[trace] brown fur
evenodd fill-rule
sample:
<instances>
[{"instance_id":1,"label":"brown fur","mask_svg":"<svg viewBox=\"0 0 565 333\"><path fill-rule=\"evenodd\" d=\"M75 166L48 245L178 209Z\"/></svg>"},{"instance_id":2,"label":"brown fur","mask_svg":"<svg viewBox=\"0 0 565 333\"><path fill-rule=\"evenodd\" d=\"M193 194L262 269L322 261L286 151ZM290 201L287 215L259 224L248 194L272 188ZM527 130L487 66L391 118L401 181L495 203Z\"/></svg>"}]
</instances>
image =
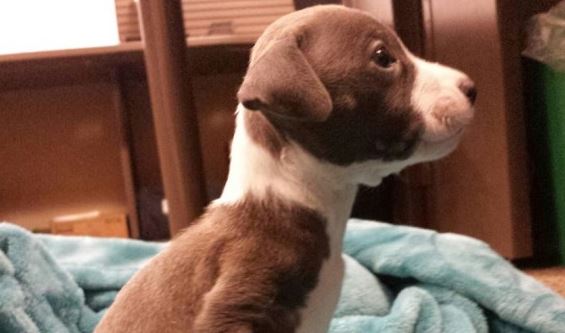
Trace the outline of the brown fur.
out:
<instances>
[{"instance_id":1,"label":"brown fur","mask_svg":"<svg viewBox=\"0 0 565 333\"><path fill-rule=\"evenodd\" d=\"M238 95L243 104L249 108L262 111L266 117L246 116L246 126L254 133L253 138L274 154L280 153L280 145L290 140L297 142L315 156L336 164L343 165L374 159L395 160L408 158L415 148L421 136L423 124L421 118L413 109L410 99L415 77L414 66L405 53L400 43L392 31L368 15L356 10L338 10L333 6L305 9L301 15L291 15L281 19L267 29L254 48L248 72ZM370 59L376 43L383 43L400 64L395 71L386 71L376 68ZM271 134L273 125L277 130L278 136ZM325 101L326 96L330 96L331 101ZM312 104L321 105L316 109Z\"/></svg>"},{"instance_id":2,"label":"brown fur","mask_svg":"<svg viewBox=\"0 0 565 333\"><path fill-rule=\"evenodd\" d=\"M286 139L275 129L270 121L261 113L252 113L246 112L244 116L245 118L244 124L249 135L253 141L259 143L274 156L279 156L283 148L287 143Z\"/></svg>"},{"instance_id":3,"label":"brown fur","mask_svg":"<svg viewBox=\"0 0 565 333\"><path fill-rule=\"evenodd\" d=\"M237 205L212 207L197 223L173 241L170 247L157 257L125 286L108 313L97 328L96 333L113 333L130 332L143 333L184 332L201 333L205 332L224 333L241 332L292 333L300 321L298 310L305 305L308 292L315 287L323 260L329 256L329 245L325 227L325 220L315 212L299 206L286 204L272 196L260 201L250 197Z\"/></svg>"}]
</instances>

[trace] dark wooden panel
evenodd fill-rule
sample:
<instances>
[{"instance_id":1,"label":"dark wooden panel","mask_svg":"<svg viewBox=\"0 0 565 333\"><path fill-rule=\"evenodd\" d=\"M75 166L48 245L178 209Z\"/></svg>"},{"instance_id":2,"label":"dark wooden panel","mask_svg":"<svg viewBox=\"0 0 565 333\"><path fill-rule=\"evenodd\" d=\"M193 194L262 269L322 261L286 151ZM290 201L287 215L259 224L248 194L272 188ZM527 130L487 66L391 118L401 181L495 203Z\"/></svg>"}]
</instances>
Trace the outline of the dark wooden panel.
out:
<instances>
[{"instance_id":1,"label":"dark wooden panel","mask_svg":"<svg viewBox=\"0 0 565 333\"><path fill-rule=\"evenodd\" d=\"M425 40L424 26L421 0L397 0L392 1L394 20L394 26L397 33L409 50L415 54L420 56L424 56Z\"/></svg>"},{"instance_id":2,"label":"dark wooden panel","mask_svg":"<svg viewBox=\"0 0 565 333\"><path fill-rule=\"evenodd\" d=\"M133 167L132 152L131 135L129 123L129 114L125 108L126 104L123 81L118 70L115 70L112 75L112 99L114 104L115 114L114 120L116 124L118 134L120 139L119 146L119 154L124 187L124 191L126 200L129 236L133 238L140 238L140 233L138 211L136 196L136 185Z\"/></svg>"},{"instance_id":3,"label":"dark wooden panel","mask_svg":"<svg viewBox=\"0 0 565 333\"><path fill-rule=\"evenodd\" d=\"M210 75L236 73L244 73L247 67L250 51L252 45L248 44L242 45L226 45L212 46L192 47L188 48L187 55L187 59L190 72L196 75Z\"/></svg>"},{"instance_id":4,"label":"dark wooden panel","mask_svg":"<svg viewBox=\"0 0 565 333\"><path fill-rule=\"evenodd\" d=\"M340 4L343 2L340 0L294 0L295 7L297 10L316 5L327 4Z\"/></svg>"},{"instance_id":5,"label":"dark wooden panel","mask_svg":"<svg viewBox=\"0 0 565 333\"><path fill-rule=\"evenodd\" d=\"M144 57L141 43L125 43L118 46L98 48L54 51L0 56L0 91L60 85L69 85L92 81L111 81L113 71L118 68L123 68L122 74L127 76L144 77ZM186 60L192 73L201 75L210 74L240 73L246 70L251 44L242 44L240 45L217 45L188 47L186 54Z\"/></svg>"},{"instance_id":6,"label":"dark wooden panel","mask_svg":"<svg viewBox=\"0 0 565 333\"><path fill-rule=\"evenodd\" d=\"M143 59L141 43L132 43L113 47L107 47L43 52L8 55L0 56L0 91L12 89L35 88L43 86L49 86L80 83L87 81L111 81L111 72L108 68L135 63L142 63Z\"/></svg>"}]
</instances>

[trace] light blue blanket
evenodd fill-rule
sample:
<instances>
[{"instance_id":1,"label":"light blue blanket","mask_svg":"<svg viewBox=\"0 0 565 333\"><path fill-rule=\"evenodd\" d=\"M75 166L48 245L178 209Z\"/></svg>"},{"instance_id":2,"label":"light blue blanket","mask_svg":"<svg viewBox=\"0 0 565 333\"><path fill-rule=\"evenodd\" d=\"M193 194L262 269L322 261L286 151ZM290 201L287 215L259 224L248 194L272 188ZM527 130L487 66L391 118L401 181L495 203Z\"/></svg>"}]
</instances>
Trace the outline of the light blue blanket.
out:
<instances>
[{"instance_id":1,"label":"light blue blanket","mask_svg":"<svg viewBox=\"0 0 565 333\"><path fill-rule=\"evenodd\" d=\"M349 224L345 240L346 275L341 299L331 327L331 333L412 332L451 332L456 333L479 332L520 332L565 333L565 300L515 269L483 243L467 237L366 221L352 220ZM110 305L118 290L144 262L167 245L130 240L33 235L14 225L0 223L0 333L67 332L91 332L105 309Z\"/></svg>"}]
</instances>

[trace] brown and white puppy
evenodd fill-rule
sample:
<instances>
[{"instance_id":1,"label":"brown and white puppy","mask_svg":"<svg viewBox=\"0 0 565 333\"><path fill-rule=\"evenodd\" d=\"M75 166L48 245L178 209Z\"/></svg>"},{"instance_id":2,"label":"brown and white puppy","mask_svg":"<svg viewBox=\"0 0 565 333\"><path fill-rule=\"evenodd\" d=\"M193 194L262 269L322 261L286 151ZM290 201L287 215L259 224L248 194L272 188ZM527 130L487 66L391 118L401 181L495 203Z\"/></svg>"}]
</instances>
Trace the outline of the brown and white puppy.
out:
<instances>
[{"instance_id":1,"label":"brown and white puppy","mask_svg":"<svg viewBox=\"0 0 565 333\"><path fill-rule=\"evenodd\" d=\"M472 105L476 94L472 81L461 72L419 59L409 53L394 33L367 14L339 6L320 6L293 13L278 20L267 29L254 46L249 68L238 94L237 127L233 142L229 176L222 196L208 207L206 213L136 275L123 289L97 328L96 333L144 332L285 333L293 332L318 333L326 332L340 293L343 273L342 242L345 226L359 184L378 185L382 178L411 164L440 158L453 150L473 115Z\"/></svg>"}]
</instances>

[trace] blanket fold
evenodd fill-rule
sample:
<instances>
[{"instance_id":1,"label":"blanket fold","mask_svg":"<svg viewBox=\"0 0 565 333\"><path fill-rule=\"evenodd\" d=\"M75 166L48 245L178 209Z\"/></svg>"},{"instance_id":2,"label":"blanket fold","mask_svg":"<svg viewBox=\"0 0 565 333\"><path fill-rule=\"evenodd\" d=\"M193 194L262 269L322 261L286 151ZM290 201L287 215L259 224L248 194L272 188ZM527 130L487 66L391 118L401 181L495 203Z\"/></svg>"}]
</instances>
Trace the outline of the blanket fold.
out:
<instances>
[{"instance_id":1,"label":"blanket fold","mask_svg":"<svg viewBox=\"0 0 565 333\"><path fill-rule=\"evenodd\" d=\"M344 251L355 258L361 264L375 274L382 274L419 281L412 287L418 288L431 296L445 314L435 319L423 316L422 320L431 320L442 323L444 332L497 332L503 327L503 332L565 332L565 300L530 277L515 269L512 265L497 254L486 244L476 239L454 234L440 234L429 230L356 220L351 220L345 238ZM466 317L473 325L474 331L450 328ZM486 311L481 314L468 302L472 302ZM453 317L455 309L466 315ZM421 330L421 332L432 332L435 330ZM498 322L505 321L506 325Z\"/></svg>"},{"instance_id":2,"label":"blanket fold","mask_svg":"<svg viewBox=\"0 0 565 333\"><path fill-rule=\"evenodd\" d=\"M516 333L520 332L559 333L565 332L565 300L531 278L519 272L482 242L462 236L368 221L351 220L347 229L344 246L346 270L342 293L331 327L330 333L358 333L385 332L389 333L428 332L480 333L485 332ZM120 289L144 263L168 245L164 243L145 242L134 240L34 235L15 225L4 223L0 225L0 333L64 332L90 333Z\"/></svg>"}]
</instances>

